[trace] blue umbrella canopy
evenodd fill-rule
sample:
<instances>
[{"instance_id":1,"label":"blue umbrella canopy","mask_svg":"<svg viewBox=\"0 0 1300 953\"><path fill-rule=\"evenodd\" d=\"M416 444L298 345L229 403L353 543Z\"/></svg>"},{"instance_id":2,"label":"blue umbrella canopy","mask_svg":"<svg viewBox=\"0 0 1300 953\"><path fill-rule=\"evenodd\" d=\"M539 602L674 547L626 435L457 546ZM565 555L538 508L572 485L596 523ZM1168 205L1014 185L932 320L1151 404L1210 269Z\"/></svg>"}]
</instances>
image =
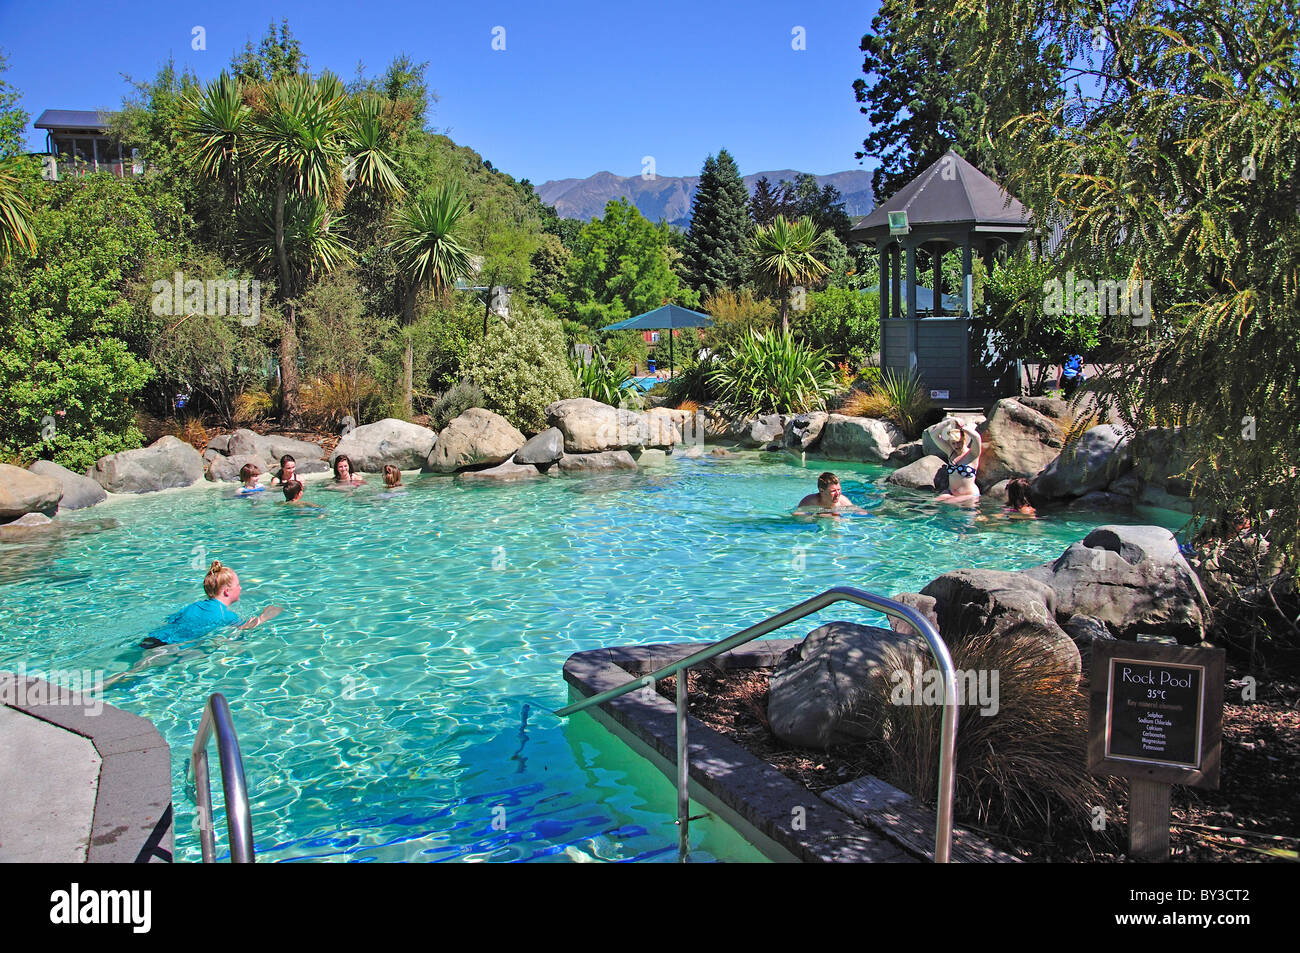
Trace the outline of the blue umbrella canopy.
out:
<instances>
[{"instance_id":1,"label":"blue umbrella canopy","mask_svg":"<svg viewBox=\"0 0 1300 953\"><path fill-rule=\"evenodd\" d=\"M706 327L713 324L713 319L705 314L673 304L667 304L643 314L602 328L603 331L673 329L695 327ZM670 375L673 368L673 337L670 332L669 339Z\"/></svg>"},{"instance_id":2,"label":"blue umbrella canopy","mask_svg":"<svg viewBox=\"0 0 1300 953\"><path fill-rule=\"evenodd\" d=\"M638 316L602 328L602 331L671 329L693 327L704 327L712 325L713 319L705 314L673 304L667 304Z\"/></svg>"}]
</instances>

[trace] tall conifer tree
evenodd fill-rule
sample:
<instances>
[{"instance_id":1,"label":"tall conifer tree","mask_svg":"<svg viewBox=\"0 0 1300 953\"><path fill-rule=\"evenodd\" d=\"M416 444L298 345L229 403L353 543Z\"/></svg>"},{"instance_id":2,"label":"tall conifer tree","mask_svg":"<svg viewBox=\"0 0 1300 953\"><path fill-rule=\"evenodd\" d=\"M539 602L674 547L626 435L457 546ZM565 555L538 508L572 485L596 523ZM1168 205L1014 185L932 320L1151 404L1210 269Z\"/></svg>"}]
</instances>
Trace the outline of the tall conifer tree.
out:
<instances>
[{"instance_id":1,"label":"tall conifer tree","mask_svg":"<svg viewBox=\"0 0 1300 953\"><path fill-rule=\"evenodd\" d=\"M747 244L753 230L748 193L733 158L724 148L716 158L707 156L693 204L691 227L687 237L684 259L690 282L704 297L723 287L736 288L744 281L748 266Z\"/></svg>"}]
</instances>

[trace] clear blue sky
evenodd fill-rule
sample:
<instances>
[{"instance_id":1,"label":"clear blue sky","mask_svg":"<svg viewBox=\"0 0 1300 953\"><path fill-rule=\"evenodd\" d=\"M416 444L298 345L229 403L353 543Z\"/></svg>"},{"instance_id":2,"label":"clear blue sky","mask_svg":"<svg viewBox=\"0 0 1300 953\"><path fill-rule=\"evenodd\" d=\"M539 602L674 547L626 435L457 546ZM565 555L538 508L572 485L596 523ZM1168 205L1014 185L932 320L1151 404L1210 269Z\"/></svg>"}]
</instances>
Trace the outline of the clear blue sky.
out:
<instances>
[{"instance_id":1,"label":"clear blue sky","mask_svg":"<svg viewBox=\"0 0 1300 953\"><path fill-rule=\"evenodd\" d=\"M641 174L643 156L654 156L658 175L697 175L705 156L725 146L745 173L786 168L818 174L871 166L853 158L868 131L851 86L861 74L860 40L878 6L878 0L817 2L595 2L345 3L329 0L270 4L232 0L223 3L0 1L0 44L10 63L4 79L18 88L33 122L44 109L119 108L128 88L122 74L149 79L170 54L205 81L216 76L248 38L259 42L270 21L287 17L315 72L327 67L349 80L361 60L369 74L378 74L398 51L429 62L428 79L439 98L430 112L430 126L475 149L504 172L536 182L610 171L623 176ZM206 29L206 51L191 49L194 26ZM505 51L492 50L493 27L505 27ZM806 50L792 49L793 28L804 27ZM29 129L29 148L44 150L44 134Z\"/></svg>"}]
</instances>

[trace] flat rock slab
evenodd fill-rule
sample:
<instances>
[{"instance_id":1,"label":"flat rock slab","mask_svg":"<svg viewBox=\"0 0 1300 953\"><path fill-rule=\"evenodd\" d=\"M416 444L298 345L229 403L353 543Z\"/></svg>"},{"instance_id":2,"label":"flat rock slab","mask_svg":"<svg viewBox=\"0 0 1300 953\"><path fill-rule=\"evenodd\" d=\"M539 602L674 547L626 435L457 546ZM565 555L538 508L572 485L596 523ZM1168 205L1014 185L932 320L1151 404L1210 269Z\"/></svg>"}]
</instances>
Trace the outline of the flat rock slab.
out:
<instances>
[{"instance_id":1,"label":"flat rock slab","mask_svg":"<svg viewBox=\"0 0 1300 953\"><path fill-rule=\"evenodd\" d=\"M87 857L102 759L90 739L0 704L0 799L5 807L0 813L0 863L84 863Z\"/></svg>"},{"instance_id":2,"label":"flat rock slab","mask_svg":"<svg viewBox=\"0 0 1300 953\"><path fill-rule=\"evenodd\" d=\"M636 470L637 464L631 454L624 450L593 453L565 453L557 464L562 471L569 472L612 470Z\"/></svg>"}]
</instances>

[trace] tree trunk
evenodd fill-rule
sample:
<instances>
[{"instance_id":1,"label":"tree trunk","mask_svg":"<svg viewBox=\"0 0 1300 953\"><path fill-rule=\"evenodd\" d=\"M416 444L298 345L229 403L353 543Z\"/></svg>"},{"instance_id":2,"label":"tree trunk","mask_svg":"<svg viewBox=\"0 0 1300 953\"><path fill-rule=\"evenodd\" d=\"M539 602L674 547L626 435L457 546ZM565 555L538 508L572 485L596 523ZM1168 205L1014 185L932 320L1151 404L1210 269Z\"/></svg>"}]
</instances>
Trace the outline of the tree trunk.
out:
<instances>
[{"instance_id":1,"label":"tree trunk","mask_svg":"<svg viewBox=\"0 0 1300 953\"><path fill-rule=\"evenodd\" d=\"M789 330L788 311L788 289L782 289L781 296L781 305L780 314L782 330L783 334L788 334Z\"/></svg>"},{"instance_id":2,"label":"tree trunk","mask_svg":"<svg viewBox=\"0 0 1300 953\"><path fill-rule=\"evenodd\" d=\"M407 290L404 301L403 322L405 329L404 376L404 397L406 412L408 419L413 417L413 328L415 321L415 310L416 288L413 283Z\"/></svg>"},{"instance_id":3,"label":"tree trunk","mask_svg":"<svg viewBox=\"0 0 1300 953\"><path fill-rule=\"evenodd\" d=\"M280 344L280 363L282 396L280 422L282 427L289 429L301 429L302 423L299 401L299 383L297 365L296 312L285 245L284 220L286 193L286 184L282 176L277 188L275 203L275 246L280 278L279 297L285 305L285 321Z\"/></svg>"}]
</instances>

